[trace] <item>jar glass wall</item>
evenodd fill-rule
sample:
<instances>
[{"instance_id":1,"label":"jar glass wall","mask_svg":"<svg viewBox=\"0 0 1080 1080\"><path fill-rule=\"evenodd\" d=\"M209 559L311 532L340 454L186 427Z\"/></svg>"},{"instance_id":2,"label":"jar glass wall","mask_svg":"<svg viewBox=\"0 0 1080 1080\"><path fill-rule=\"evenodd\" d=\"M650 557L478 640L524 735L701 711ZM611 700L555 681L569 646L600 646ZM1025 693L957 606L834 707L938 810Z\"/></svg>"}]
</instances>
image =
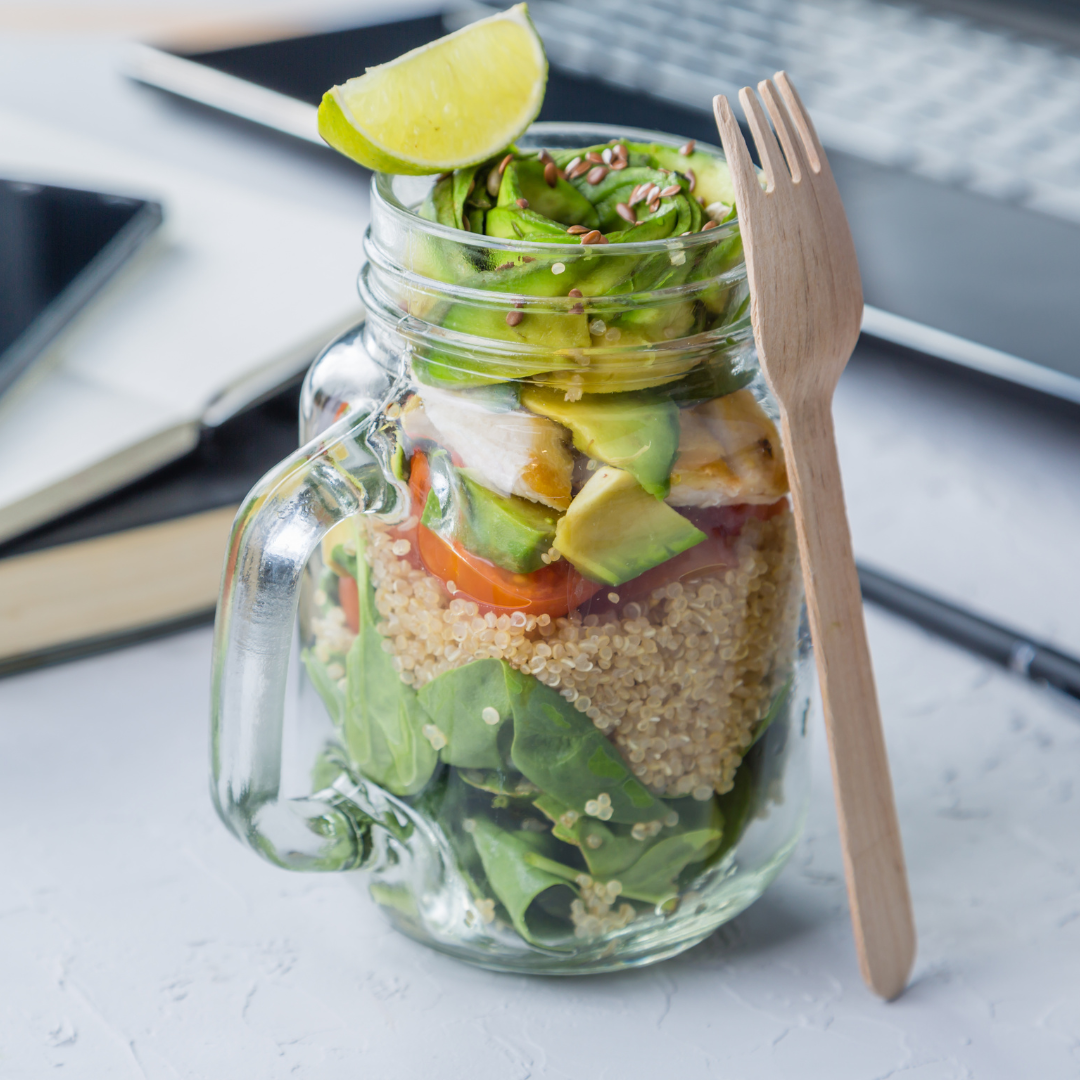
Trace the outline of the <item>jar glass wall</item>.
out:
<instances>
[{"instance_id":1,"label":"jar glass wall","mask_svg":"<svg viewBox=\"0 0 1080 1080\"><path fill-rule=\"evenodd\" d=\"M360 287L368 319L330 345L308 374L302 401L303 449L255 492L238 521L219 623L214 775L219 810L236 833L273 861L303 869L366 868L365 885L399 929L444 951L493 968L556 973L596 972L668 957L699 940L758 897L793 850L807 797L806 718L813 679L783 455L772 400L756 368L738 223L727 208L710 207L717 226L660 240L604 245L538 243L468 234L418 216L432 178L376 176ZM257 735L253 705L229 705L229 685L240 688L267 593L299 590L292 705L270 735ZM542 124L532 127L517 147L558 153L613 140L653 144L673 156L681 140L624 129Z\"/></svg>"}]
</instances>

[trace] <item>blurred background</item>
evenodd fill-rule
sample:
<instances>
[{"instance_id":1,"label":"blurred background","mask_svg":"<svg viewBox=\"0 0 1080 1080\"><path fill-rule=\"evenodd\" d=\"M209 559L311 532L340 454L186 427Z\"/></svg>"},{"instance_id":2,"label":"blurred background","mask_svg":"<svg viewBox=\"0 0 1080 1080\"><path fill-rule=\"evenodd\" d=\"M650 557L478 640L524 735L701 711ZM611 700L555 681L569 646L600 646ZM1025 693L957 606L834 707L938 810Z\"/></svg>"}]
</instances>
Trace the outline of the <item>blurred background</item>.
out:
<instances>
[{"instance_id":1,"label":"blurred background","mask_svg":"<svg viewBox=\"0 0 1080 1080\"><path fill-rule=\"evenodd\" d=\"M367 215L367 173L321 145L313 111L324 89L496 9L492 3L355 0L206 4L162 0L116 3L0 3L0 179L5 180L0 318L7 318L0 377L0 598L0 671L13 670L209 620L230 513L256 478L294 446L298 380L323 342L361 316L353 287ZM715 141L710 98L787 69L819 125L853 226L867 300L863 339L837 399L855 536L869 596L956 638L948 614L875 586L873 568L1006 627L1005 638L969 625L960 638L1014 668L1041 642L1080 650L1080 625L1040 599L1049 576L1077 610L1080 594L1068 542L1044 544L1032 560L1031 514L1054 505L1063 538L1080 526L1070 477L1080 365L1080 4L1069 0L538 0L529 6L553 64L542 118L624 123ZM165 584L155 568L167 551L176 571ZM994 569L974 568L967 555L978 547Z\"/></svg>"}]
</instances>

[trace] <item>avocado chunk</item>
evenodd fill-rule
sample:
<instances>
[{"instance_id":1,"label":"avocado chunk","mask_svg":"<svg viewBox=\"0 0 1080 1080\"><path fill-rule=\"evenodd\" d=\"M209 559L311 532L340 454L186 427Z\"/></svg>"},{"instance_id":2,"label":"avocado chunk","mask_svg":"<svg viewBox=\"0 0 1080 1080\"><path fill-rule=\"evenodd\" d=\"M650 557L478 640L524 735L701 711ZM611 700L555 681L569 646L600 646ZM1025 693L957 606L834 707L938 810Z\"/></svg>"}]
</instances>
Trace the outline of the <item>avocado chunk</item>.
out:
<instances>
[{"instance_id":1,"label":"avocado chunk","mask_svg":"<svg viewBox=\"0 0 1080 1080\"><path fill-rule=\"evenodd\" d=\"M672 402L640 394L584 395L577 401L566 401L563 393L535 386L524 386L521 391L521 402L530 411L549 418L570 429L577 450L608 465L625 470L652 496L666 498L670 488L670 473L678 451L679 429L678 409Z\"/></svg>"},{"instance_id":2,"label":"avocado chunk","mask_svg":"<svg viewBox=\"0 0 1080 1080\"><path fill-rule=\"evenodd\" d=\"M488 488L475 471L454 466L444 452L436 451L430 458L432 485L421 521L424 526L449 539L457 541L467 550L513 573L528 574L544 566L542 555L552 547L559 514L553 509L518 496L502 496Z\"/></svg>"},{"instance_id":3,"label":"avocado chunk","mask_svg":"<svg viewBox=\"0 0 1080 1080\"><path fill-rule=\"evenodd\" d=\"M559 514L550 508L518 496L503 497L484 486L470 470L460 468L457 472L464 504L459 519L459 540L466 549L514 573L529 574L544 565L541 556L552 546Z\"/></svg>"},{"instance_id":4,"label":"avocado chunk","mask_svg":"<svg viewBox=\"0 0 1080 1080\"><path fill-rule=\"evenodd\" d=\"M554 546L578 571L591 580L613 586L626 582L706 539L706 535L665 503L646 492L629 472L605 465L596 472L572 501L569 509L557 525Z\"/></svg>"}]
</instances>

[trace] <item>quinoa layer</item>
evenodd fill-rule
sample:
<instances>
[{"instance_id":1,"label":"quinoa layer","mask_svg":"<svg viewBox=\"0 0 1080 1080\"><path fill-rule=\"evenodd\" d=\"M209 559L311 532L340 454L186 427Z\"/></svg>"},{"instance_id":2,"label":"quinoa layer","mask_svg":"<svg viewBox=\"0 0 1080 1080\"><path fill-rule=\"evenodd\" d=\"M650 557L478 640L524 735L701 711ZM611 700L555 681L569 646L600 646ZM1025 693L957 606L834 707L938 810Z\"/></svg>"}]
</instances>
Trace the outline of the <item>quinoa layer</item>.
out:
<instances>
[{"instance_id":1,"label":"quinoa layer","mask_svg":"<svg viewBox=\"0 0 1080 1080\"><path fill-rule=\"evenodd\" d=\"M787 508L767 520L748 519L734 543L735 564L730 569L693 577L653 591L646 599L622 605L617 614L563 617L480 614L476 604L449 596L442 583L408 561L408 546L371 517L362 521L384 644L404 682L418 688L444 672L481 658L498 658L556 689L616 744L637 776L655 795L707 797L730 790L742 756L787 671L794 645L801 594L792 517ZM339 652L344 619L315 620L316 652Z\"/></svg>"}]
</instances>

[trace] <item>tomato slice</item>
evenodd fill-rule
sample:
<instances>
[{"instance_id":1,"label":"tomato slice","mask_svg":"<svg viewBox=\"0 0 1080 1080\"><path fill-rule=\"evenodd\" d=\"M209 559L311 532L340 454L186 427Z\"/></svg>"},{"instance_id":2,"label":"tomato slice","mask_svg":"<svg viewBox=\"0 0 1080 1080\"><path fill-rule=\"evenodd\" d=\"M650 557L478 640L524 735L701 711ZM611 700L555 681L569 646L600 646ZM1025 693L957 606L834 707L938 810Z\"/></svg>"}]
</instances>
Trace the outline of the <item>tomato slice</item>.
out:
<instances>
[{"instance_id":1,"label":"tomato slice","mask_svg":"<svg viewBox=\"0 0 1080 1080\"><path fill-rule=\"evenodd\" d=\"M518 574L504 569L466 550L460 543L446 539L421 524L417 524L414 530L398 531L400 535L412 542L425 569L444 583L453 582L455 589L454 597L473 601L484 611L510 614L517 611L538 616L545 614L553 618L565 615L599 592L602 586L586 579L570 564L562 560L528 574ZM422 515L430 486L429 468L425 455L418 452L412 456L409 482L413 500L413 515L418 518Z\"/></svg>"},{"instance_id":2,"label":"tomato slice","mask_svg":"<svg viewBox=\"0 0 1080 1080\"><path fill-rule=\"evenodd\" d=\"M338 577L338 585L339 603L345 615L348 627L355 635L359 629L359 604L358 585L356 579L350 575Z\"/></svg>"}]
</instances>

